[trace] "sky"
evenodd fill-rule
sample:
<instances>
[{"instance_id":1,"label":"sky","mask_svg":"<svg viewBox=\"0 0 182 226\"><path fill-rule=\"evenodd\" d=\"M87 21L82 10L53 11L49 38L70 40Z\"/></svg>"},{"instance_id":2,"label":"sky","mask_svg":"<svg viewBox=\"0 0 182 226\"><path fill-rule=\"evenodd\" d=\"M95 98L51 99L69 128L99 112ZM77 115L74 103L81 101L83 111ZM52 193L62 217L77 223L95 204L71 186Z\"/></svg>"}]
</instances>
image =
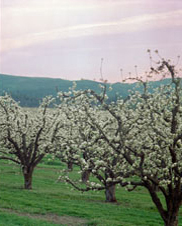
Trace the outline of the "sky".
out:
<instances>
[{"instance_id":1,"label":"sky","mask_svg":"<svg viewBox=\"0 0 182 226\"><path fill-rule=\"evenodd\" d=\"M162 57L176 61L179 54L182 57L182 0L72 0L1 0L0 37L0 73L15 75L35 77L48 77L75 80L83 79L98 80L102 77L110 82L119 82L130 74L135 74L136 67L139 75L143 75L150 67L150 62L147 50L149 48L153 52L157 49ZM155 59L156 58L155 53L153 53ZM178 63L181 65L182 60Z\"/></svg>"}]
</instances>

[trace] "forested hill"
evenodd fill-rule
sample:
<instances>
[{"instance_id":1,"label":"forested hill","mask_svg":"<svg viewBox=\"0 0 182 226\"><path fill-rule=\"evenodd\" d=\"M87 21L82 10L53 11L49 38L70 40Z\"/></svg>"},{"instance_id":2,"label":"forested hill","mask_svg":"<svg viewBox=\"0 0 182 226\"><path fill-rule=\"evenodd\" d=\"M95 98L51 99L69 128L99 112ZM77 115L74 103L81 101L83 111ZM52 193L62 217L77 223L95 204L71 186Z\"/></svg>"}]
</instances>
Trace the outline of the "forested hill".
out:
<instances>
[{"instance_id":1,"label":"forested hill","mask_svg":"<svg viewBox=\"0 0 182 226\"><path fill-rule=\"evenodd\" d=\"M46 78L28 77L14 76L10 75L0 74L0 95L2 95L6 92L10 94L16 101L20 101L21 106L34 107L38 106L41 99L47 95L51 95L56 96L58 91L68 91L71 86L73 85L73 81L66 80L60 79ZM136 83L132 84L122 83L116 83L112 85L112 91L108 91L109 100L115 100L118 95L124 98L128 95L128 90L135 88ZM81 90L90 89L95 90L98 94L100 91L99 85L101 83L89 80L80 80L76 81L77 85L77 89ZM165 84L170 81L164 80L159 82L152 82L153 86L158 86L162 83ZM111 86L108 83L107 86Z\"/></svg>"}]
</instances>

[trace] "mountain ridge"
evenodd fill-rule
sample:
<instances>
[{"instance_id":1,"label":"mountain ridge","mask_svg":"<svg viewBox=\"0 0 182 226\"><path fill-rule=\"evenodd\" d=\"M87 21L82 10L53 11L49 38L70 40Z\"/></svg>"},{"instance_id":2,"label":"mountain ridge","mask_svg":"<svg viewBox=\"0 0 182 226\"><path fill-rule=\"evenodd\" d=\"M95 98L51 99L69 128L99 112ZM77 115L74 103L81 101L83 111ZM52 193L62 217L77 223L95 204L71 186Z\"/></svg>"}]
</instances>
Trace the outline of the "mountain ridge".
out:
<instances>
[{"instance_id":1,"label":"mountain ridge","mask_svg":"<svg viewBox=\"0 0 182 226\"><path fill-rule=\"evenodd\" d=\"M48 95L56 96L58 91L63 91L65 92L69 90L69 87L72 87L74 81L77 85L76 90L82 90L91 89L100 94L99 84L103 84L104 83L91 80L79 80L73 81L57 78L36 77L14 76L15 75L0 74L0 95L2 95L6 92L10 94L16 101L19 101L21 106L28 107L37 107L39 104L42 98ZM136 88L136 83L120 83L118 82L113 84L107 83L106 84L107 87L112 86L112 90L107 93L110 101L115 101L118 95L122 97L122 98L126 98L129 94L129 90ZM164 80L152 82L153 86L156 87L162 84L166 84L170 81Z\"/></svg>"}]
</instances>

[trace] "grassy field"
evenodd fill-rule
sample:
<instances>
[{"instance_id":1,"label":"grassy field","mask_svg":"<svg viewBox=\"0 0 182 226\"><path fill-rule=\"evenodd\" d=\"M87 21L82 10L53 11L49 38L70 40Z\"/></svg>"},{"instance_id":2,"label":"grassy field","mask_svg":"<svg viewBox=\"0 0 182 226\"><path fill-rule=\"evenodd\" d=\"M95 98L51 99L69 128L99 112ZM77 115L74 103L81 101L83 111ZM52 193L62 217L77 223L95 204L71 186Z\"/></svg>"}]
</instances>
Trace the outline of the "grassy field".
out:
<instances>
[{"instance_id":1,"label":"grassy field","mask_svg":"<svg viewBox=\"0 0 182 226\"><path fill-rule=\"evenodd\" d=\"M81 193L75 190L72 190L70 186L62 182L56 182L58 177L60 168L65 166L60 166L57 164L49 164L45 162L39 164L34 173L33 178L33 190L26 190L22 189L23 185L23 177L19 167L13 164L9 164L4 161L0 161L0 226L33 226L74 225L78 225L129 226L155 226L164 225L147 191L141 188L129 193L123 188L118 187L116 194L118 203L116 204L105 203L104 191ZM182 225L182 209L180 212L179 225Z\"/></svg>"}]
</instances>

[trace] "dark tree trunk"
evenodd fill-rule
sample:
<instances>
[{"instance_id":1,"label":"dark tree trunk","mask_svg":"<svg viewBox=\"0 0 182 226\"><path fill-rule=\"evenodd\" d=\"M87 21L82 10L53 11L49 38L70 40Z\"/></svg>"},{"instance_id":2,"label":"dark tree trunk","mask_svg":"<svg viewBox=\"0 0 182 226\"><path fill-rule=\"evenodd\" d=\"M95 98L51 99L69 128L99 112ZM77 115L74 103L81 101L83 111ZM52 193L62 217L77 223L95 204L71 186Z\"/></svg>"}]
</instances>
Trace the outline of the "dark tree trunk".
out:
<instances>
[{"instance_id":1,"label":"dark tree trunk","mask_svg":"<svg viewBox=\"0 0 182 226\"><path fill-rule=\"evenodd\" d=\"M179 205L176 206L172 205L170 206L173 207L169 210L168 211L164 220L165 222L165 226L178 226L178 217L179 207L178 207ZM173 201L169 202L172 204Z\"/></svg>"},{"instance_id":2,"label":"dark tree trunk","mask_svg":"<svg viewBox=\"0 0 182 226\"><path fill-rule=\"evenodd\" d=\"M90 172L89 170L86 170L82 172L82 183L85 183L89 180Z\"/></svg>"},{"instance_id":3,"label":"dark tree trunk","mask_svg":"<svg viewBox=\"0 0 182 226\"><path fill-rule=\"evenodd\" d=\"M170 218L166 221L165 222L165 226L178 226L178 217L175 213L174 215L170 216Z\"/></svg>"},{"instance_id":4,"label":"dark tree trunk","mask_svg":"<svg viewBox=\"0 0 182 226\"><path fill-rule=\"evenodd\" d=\"M166 202L167 210L164 209L160 200L156 192L155 187L151 186L148 182L146 182L147 188L150 193L151 196L153 201L155 204L164 222L164 225L167 226L178 226L178 215L179 209L181 202L181 195L180 186L179 189L171 190L168 196L167 195L165 196L166 200Z\"/></svg>"},{"instance_id":5,"label":"dark tree trunk","mask_svg":"<svg viewBox=\"0 0 182 226\"><path fill-rule=\"evenodd\" d=\"M117 202L115 195L115 191L116 185L112 185L111 187L106 188L105 193L106 198L106 202Z\"/></svg>"},{"instance_id":6,"label":"dark tree trunk","mask_svg":"<svg viewBox=\"0 0 182 226\"><path fill-rule=\"evenodd\" d=\"M33 168L29 167L23 167L24 182L24 189L32 189L32 180Z\"/></svg>"},{"instance_id":7,"label":"dark tree trunk","mask_svg":"<svg viewBox=\"0 0 182 226\"><path fill-rule=\"evenodd\" d=\"M69 171L72 171L73 169L73 164L70 160L67 164L67 167Z\"/></svg>"}]
</instances>

